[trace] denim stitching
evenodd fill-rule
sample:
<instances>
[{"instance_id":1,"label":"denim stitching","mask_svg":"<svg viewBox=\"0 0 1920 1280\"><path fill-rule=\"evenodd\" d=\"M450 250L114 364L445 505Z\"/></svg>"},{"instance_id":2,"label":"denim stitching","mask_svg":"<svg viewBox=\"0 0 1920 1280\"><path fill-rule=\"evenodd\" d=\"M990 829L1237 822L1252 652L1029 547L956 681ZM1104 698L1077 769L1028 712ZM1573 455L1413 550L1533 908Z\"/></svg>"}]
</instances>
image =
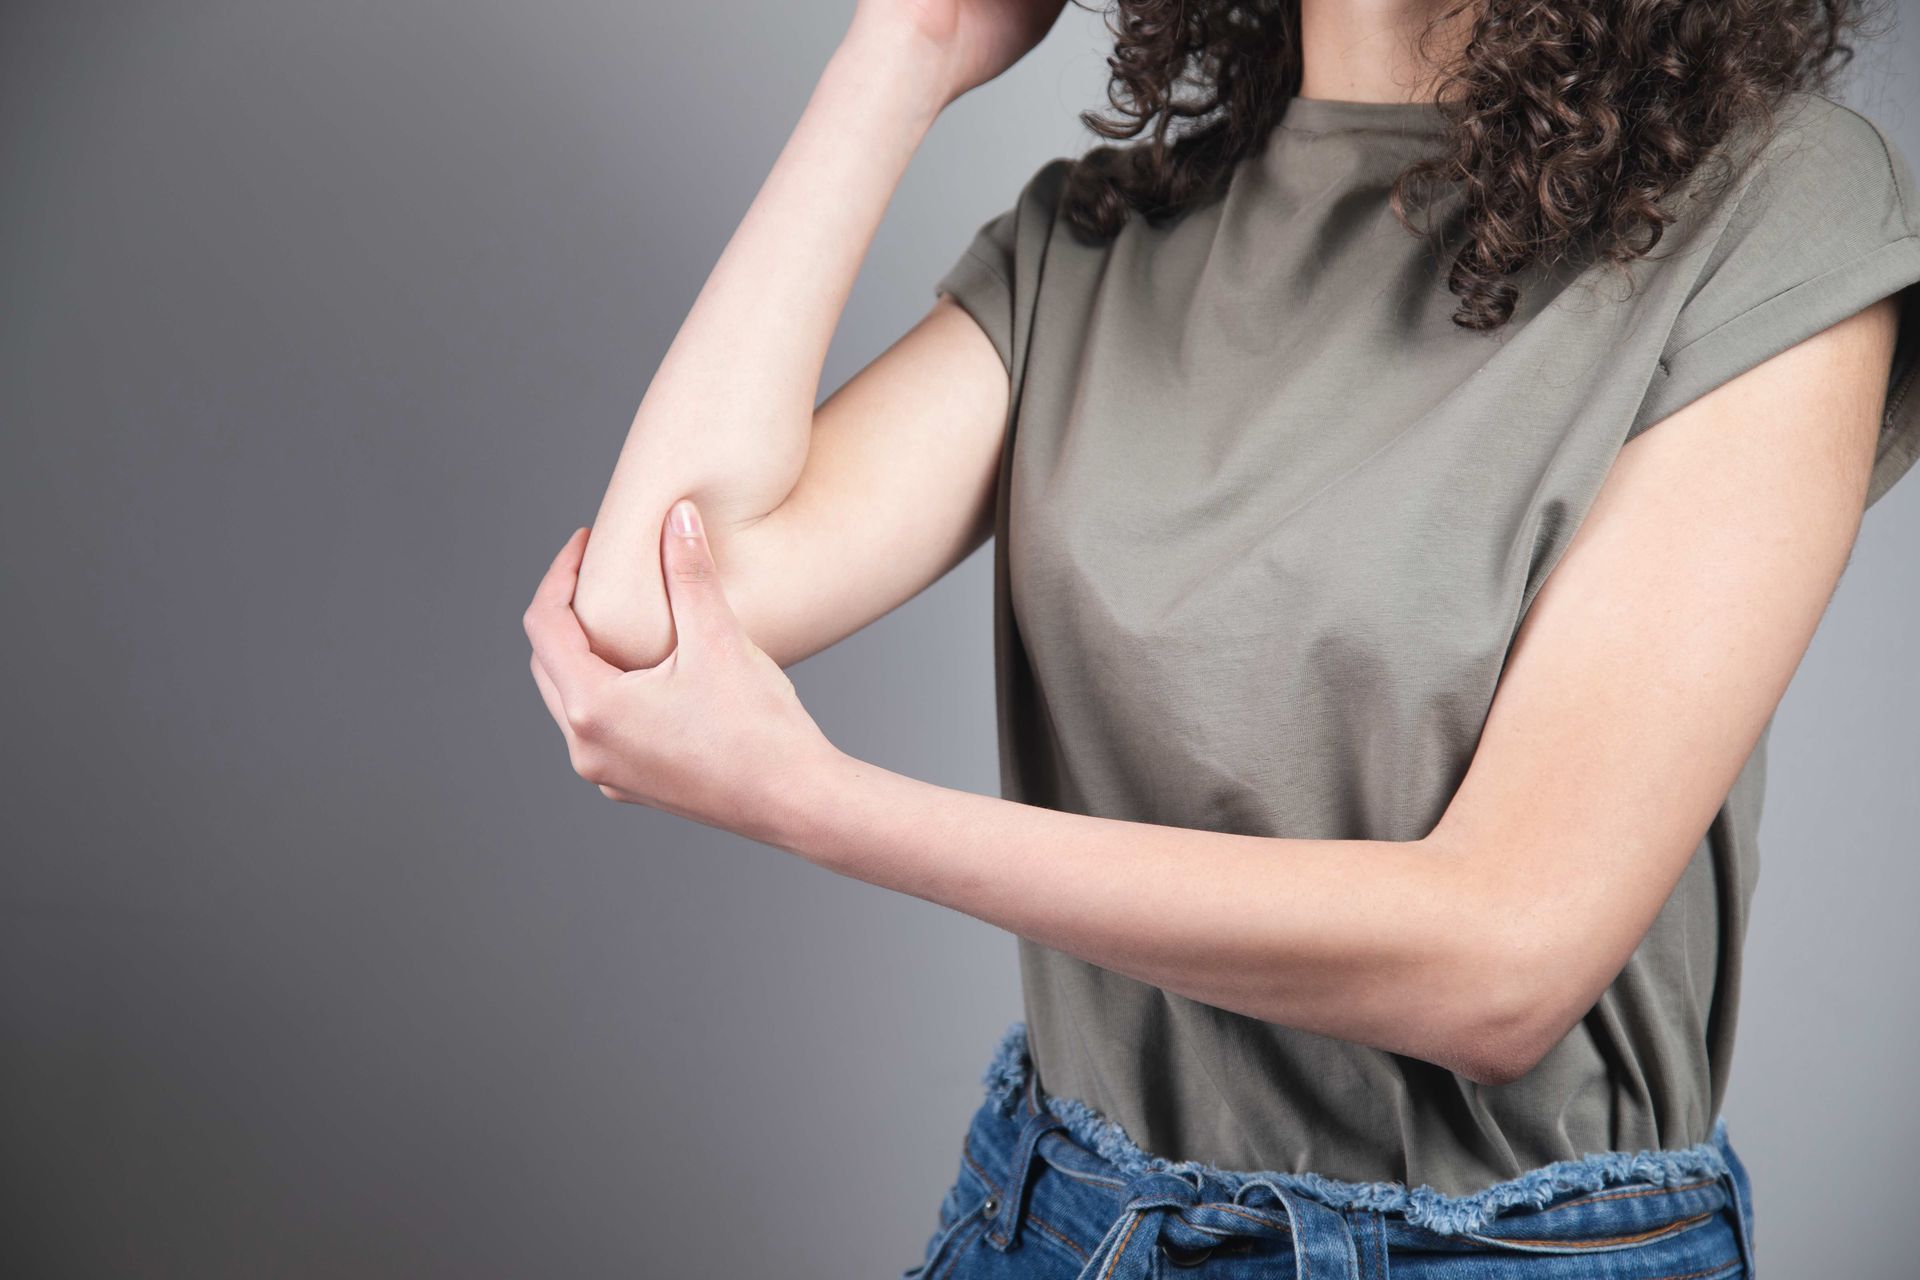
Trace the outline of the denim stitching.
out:
<instances>
[{"instance_id":1,"label":"denim stitching","mask_svg":"<svg viewBox=\"0 0 1920 1280\"><path fill-rule=\"evenodd\" d=\"M1049 1161L1048 1167L1061 1174L1086 1184L1113 1190L1118 1190L1125 1186L1124 1180L1104 1177L1072 1169L1064 1168Z\"/></svg>"},{"instance_id":2,"label":"denim stitching","mask_svg":"<svg viewBox=\"0 0 1920 1280\"><path fill-rule=\"evenodd\" d=\"M1283 1228L1291 1232L1292 1225L1290 1220L1265 1215L1223 1202L1209 1204L1209 1208L1242 1217L1271 1228Z\"/></svg>"},{"instance_id":3,"label":"denim stitching","mask_svg":"<svg viewBox=\"0 0 1920 1280\"><path fill-rule=\"evenodd\" d=\"M942 1261L944 1265L943 1269L929 1276L929 1280L940 1280L940 1275L951 1275L960 1256L978 1240L985 1230L985 1220L976 1220L975 1225L963 1233L964 1240L957 1235L950 1243L948 1254Z\"/></svg>"},{"instance_id":4,"label":"denim stitching","mask_svg":"<svg viewBox=\"0 0 1920 1280\"><path fill-rule=\"evenodd\" d=\"M1088 1256L1087 1251L1075 1242L1062 1231L1033 1211L1030 1204L1024 1208L1024 1220L1040 1227L1073 1249L1084 1259ZM963 1140L962 1158L975 1174L986 1186L990 1194L996 1198L1003 1198L1004 1194L1000 1185L975 1161L970 1152L970 1140Z\"/></svg>"},{"instance_id":5,"label":"denim stitching","mask_svg":"<svg viewBox=\"0 0 1920 1280\"><path fill-rule=\"evenodd\" d=\"M1644 1242L1667 1235L1677 1234L1684 1229L1716 1216L1717 1210L1682 1219L1632 1235L1580 1240L1557 1240L1549 1242L1557 1246L1570 1249L1599 1249L1621 1244ZM1486 1235L1479 1238L1498 1243L1525 1245L1539 1245L1547 1242L1525 1237L1505 1237Z\"/></svg>"},{"instance_id":6,"label":"denim stitching","mask_svg":"<svg viewBox=\"0 0 1920 1280\"><path fill-rule=\"evenodd\" d=\"M1101 1280L1109 1280L1120 1259L1124 1255L1126 1247L1132 1235L1137 1228L1144 1215L1135 1215L1120 1243L1110 1258L1109 1263Z\"/></svg>"},{"instance_id":7,"label":"denim stitching","mask_svg":"<svg viewBox=\"0 0 1920 1280\"><path fill-rule=\"evenodd\" d=\"M1541 1216L1567 1208L1613 1200L1679 1192L1712 1185L1718 1182L1719 1178L1707 1178L1698 1181L1671 1186L1653 1187L1635 1190L1591 1195L1553 1205L1540 1212Z\"/></svg>"},{"instance_id":8,"label":"denim stitching","mask_svg":"<svg viewBox=\"0 0 1920 1280\"><path fill-rule=\"evenodd\" d=\"M1669 1183L1677 1178L1718 1177L1731 1172L1718 1144L1726 1140L1725 1116L1716 1116L1710 1140L1683 1149L1598 1152L1545 1165L1468 1195L1446 1195L1425 1184L1413 1189L1400 1181L1353 1182L1311 1172L1226 1170L1202 1161L1173 1161L1147 1153L1117 1124L1075 1097L1050 1097L1047 1104L1077 1141L1131 1177L1150 1172L1205 1175L1236 1191L1259 1180L1276 1184L1336 1210L1365 1209L1396 1213L1411 1225L1450 1236L1484 1229L1505 1209L1522 1206L1542 1209L1567 1191L1593 1191L1624 1182ZM1024 1021L1014 1021L997 1044L981 1078L990 1106L1002 1116L1010 1116L1030 1078L1031 1064Z\"/></svg>"},{"instance_id":9,"label":"denim stitching","mask_svg":"<svg viewBox=\"0 0 1920 1280\"><path fill-rule=\"evenodd\" d=\"M1026 1215L1027 1223L1038 1228L1075 1252L1083 1262L1090 1256L1087 1251L1064 1233L1030 1211Z\"/></svg>"},{"instance_id":10,"label":"denim stitching","mask_svg":"<svg viewBox=\"0 0 1920 1280\"><path fill-rule=\"evenodd\" d=\"M970 1144L963 1144L963 1158L973 1171L996 1197L1000 1194L998 1183L987 1175L986 1173L970 1154Z\"/></svg>"}]
</instances>

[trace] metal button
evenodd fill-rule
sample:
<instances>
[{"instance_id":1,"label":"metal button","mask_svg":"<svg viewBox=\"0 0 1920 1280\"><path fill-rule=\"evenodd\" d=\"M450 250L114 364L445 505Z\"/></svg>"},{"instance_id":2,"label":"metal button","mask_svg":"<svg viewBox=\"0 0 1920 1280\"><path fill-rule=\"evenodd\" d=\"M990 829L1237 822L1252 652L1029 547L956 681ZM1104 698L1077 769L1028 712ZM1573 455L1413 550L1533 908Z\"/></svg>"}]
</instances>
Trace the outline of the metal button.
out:
<instances>
[{"instance_id":1,"label":"metal button","mask_svg":"<svg viewBox=\"0 0 1920 1280\"><path fill-rule=\"evenodd\" d=\"M997 1195L989 1194L981 1207L980 1213L984 1217L992 1217L998 1212L999 1202Z\"/></svg>"},{"instance_id":2,"label":"metal button","mask_svg":"<svg viewBox=\"0 0 1920 1280\"><path fill-rule=\"evenodd\" d=\"M1163 1241L1158 1246L1172 1266L1183 1268L1197 1267L1208 1259L1214 1252L1214 1247L1209 1247L1197 1252L1177 1251Z\"/></svg>"}]
</instances>

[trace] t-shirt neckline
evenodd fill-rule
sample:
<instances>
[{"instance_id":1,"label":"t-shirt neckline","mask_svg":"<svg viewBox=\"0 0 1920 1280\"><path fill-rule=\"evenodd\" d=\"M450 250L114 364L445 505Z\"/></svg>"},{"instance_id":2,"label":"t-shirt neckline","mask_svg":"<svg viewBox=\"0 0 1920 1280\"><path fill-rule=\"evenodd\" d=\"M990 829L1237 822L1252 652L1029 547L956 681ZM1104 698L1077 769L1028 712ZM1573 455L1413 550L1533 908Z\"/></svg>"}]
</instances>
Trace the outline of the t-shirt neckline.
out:
<instances>
[{"instance_id":1,"label":"t-shirt neckline","mask_svg":"<svg viewBox=\"0 0 1920 1280\"><path fill-rule=\"evenodd\" d=\"M1299 132L1376 131L1428 134L1436 134L1445 131L1448 123L1442 106L1434 101L1385 102L1295 97L1289 99L1278 122L1278 127Z\"/></svg>"}]
</instances>

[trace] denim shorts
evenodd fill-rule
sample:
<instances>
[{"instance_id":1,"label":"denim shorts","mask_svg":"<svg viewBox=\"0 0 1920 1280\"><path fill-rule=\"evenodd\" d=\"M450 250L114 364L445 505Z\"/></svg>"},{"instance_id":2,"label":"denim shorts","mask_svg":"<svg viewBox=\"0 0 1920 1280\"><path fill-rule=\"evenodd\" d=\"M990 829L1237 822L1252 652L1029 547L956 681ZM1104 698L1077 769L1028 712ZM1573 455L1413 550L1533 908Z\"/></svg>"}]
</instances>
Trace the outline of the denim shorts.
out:
<instances>
[{"instance_id":1,"label":"denim shorts","mask_svg":"<svg viewBox=\"0 0 1920 1280\"><path fill-rule=\"evenodd\" d=\"M1728 1141L1724 1117L1716 1117L1710 1141L1682 1149L1598 1153L1537 1168L1464 1197L1397 1182L1347 1182L1312 1173L1228 1170L1194 1161L1174 1162L1143 1152L1121 1129L1078 1100L1045 1094L1032 1072L1023 1022L1006 1032L982 1080L988 1091L965 1133L957 1178L945 1195L921 1260L901 1274L921 1280L1169 1280L1190 1276L1210 1280L1494 1280L1718 1280L1754 1276L1749 1175Z\"/></svg>"}]
</instances>

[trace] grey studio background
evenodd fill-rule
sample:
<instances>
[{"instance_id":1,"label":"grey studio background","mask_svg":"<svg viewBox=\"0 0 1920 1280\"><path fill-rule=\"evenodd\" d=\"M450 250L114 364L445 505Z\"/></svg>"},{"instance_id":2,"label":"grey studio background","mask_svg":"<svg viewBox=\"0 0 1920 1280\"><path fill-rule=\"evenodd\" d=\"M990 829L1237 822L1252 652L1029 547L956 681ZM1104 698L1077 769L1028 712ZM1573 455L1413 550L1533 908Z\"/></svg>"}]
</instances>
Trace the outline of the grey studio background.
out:
<instances>
[{"instance_id":1,"label":"grey studio background","mask_svg":"<svg viewBox=\"0 0 1920 1280\"><path fill-rule=\"evenodd\" d=\"M4 535L0 708L0 1274L22 1277L890 1276L919 1256L996 1036L1021 1012L1013 940L971 918L820 871L774 849L602 798L575 777L527 673L519 614L551 553L594 509L647 378L791 127L851 3L119 3L11 3L0 8L0 531ZM1729 1123L1755 1174L1761 1249L1774 1276L1809 1275L1844 1239L1852 1276L1911 1275L1909 1172L1920 1129L1912 1099L1920 812L1920 479L1906 482L1870 513L1854 561L1779 715ZM1042 161L1088 144L1074 112L1101 101L1107 41L1098 16L1071 10L1039 52L940 121L888 213L834 345L823 389L838 385L926 309L934 279ZM987 552L917 599L792 673L810 710L844 749L902 772L969 791L996 792ZM1906 0L1898 33L1867 51L1846 94L1920 162L1920 2Z\"/></svg>"}]
</instances>

